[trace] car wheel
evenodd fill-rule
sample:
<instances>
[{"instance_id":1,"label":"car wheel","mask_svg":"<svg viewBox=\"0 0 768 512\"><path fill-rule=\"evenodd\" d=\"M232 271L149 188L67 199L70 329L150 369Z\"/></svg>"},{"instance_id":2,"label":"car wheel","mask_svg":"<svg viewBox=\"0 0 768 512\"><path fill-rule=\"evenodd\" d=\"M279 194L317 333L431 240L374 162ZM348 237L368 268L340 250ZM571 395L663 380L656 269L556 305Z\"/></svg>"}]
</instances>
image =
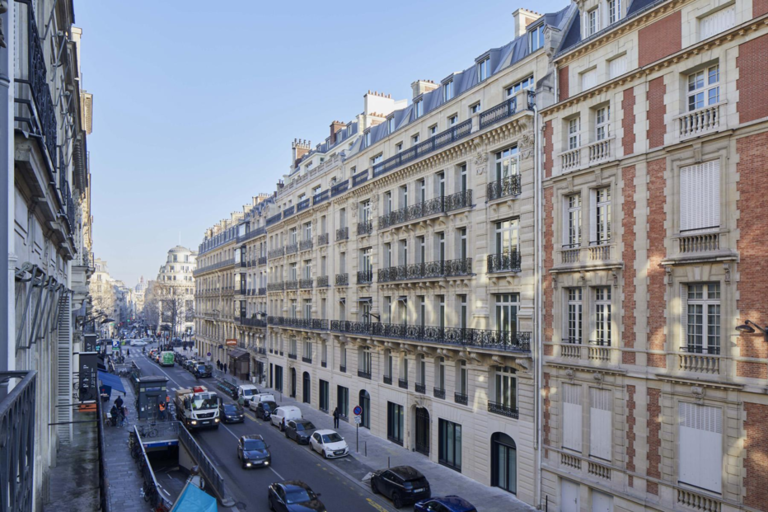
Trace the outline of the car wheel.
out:
<instances>
[{"instance_id":1,"label":"car wheel","mask_svg":"<svg viewBox=\"0 0 768 512\"><path fill-rule=\"evenodd\" d=\"M403 504L401 499L398 493L396 492L395 492L392 499L395 509L398 509L402 508Z\"/></svg>"},{"instance_id":2,"label":"car wheel","mask_svg":"<svg viewBox=\"0 0 768 512\"><path fill-rule=\"evenodd\" d=\"M372 479L371 482L371 487L373 494L377 494L376 495L380 494L380 492L375 481L375 480Z\"/></svg>"},{"instance_id":3,"label":"car wheel","mask_svg":"<svg viewBox=\"0 0 768 512\"><path fill-rule=\"evenodd\" d=\"M286 438L290 438L289 434L287 430L286 431L285 429L284 434Z\"/></svg>"},{"instance_id":4,"label":"car wheel","mask_svg":"<svg viewBox=\"0 0 768 512\"><path fill-rule=\"evenodd\" d=\"M324 458L324 459L328 459L328 455L326 451L324 450L322 454Z\"/></svg>"}]
</instances>

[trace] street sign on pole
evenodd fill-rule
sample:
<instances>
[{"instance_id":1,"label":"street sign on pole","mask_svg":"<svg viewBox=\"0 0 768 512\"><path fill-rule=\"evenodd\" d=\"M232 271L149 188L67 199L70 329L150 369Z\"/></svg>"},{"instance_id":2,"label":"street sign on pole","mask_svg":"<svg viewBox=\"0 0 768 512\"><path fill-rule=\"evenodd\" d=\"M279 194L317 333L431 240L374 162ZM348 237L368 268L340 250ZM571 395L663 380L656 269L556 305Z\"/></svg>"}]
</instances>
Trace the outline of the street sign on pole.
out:
<instances>
[{"instance_id":1,"label":"street sign on pole","mask_svg":"<svg viewBox=\"0 0 768 512\"><path fill-rule=\"evenodd\" d=\"M355 424L360 425L362 423L362 419L361 416L358 415L354 417L354 420Z\"/></svg>"},{"instance_id":2,"label":"street sign on pole","mask_svg":"<svg viewBox=\"0 0 768 512\"><path fill-rule=\"evenodd\" d=\"M362 410L361 406L358 405L354 407L353 411L355 415L355 416L359 416L362 414Z\"/></svg>"}]
</instances>

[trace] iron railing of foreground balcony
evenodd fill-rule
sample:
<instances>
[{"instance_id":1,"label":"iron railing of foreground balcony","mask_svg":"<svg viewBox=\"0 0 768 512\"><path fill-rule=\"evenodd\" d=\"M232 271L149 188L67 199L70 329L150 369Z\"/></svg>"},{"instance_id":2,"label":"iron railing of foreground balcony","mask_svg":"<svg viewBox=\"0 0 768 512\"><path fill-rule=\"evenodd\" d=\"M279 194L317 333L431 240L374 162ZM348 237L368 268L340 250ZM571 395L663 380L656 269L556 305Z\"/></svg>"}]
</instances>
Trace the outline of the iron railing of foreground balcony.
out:
<instances>
[{"instance_id":1,"label":"iron railing of foreground balcony","mask_svg":"<svg viewBox=\"0 0 768 512\"><path fill-rule=\"evenodd\" d=\"M367 181L369 177L369 170L367 169L357 174L352 176L352 183L351 185L353 188Z\"/></svg>"},{"instance_id":2,"label":"iron railing of foreground balcony","mask_svg":"<svg viewBox=\"0 0 768 512\"><path fill-rule=\"evenodd\" d=\"M265 256L260 256L257 261L258 265L265 265L267 261L267 257Z\"/></svg>"},{"instance_id":3,"label":"iron railing of foreground balcony","mask_svg":"<svg viewBox=\"0 0 768 512\"><path fill-rule=\"evenodd\" d=\"M378 271L378 282L381 283L410 280L427 279L439 279L447 277L466 276L472 274L472 258L462 258L464 259L449 260L402 265L380 269Z\"/></svg>"},{"instance_id":4,"label":"iron railing of foreground balcony","mask_svg":"<svg viewBox=\"0 0 768 512\"><path fill-rule=\"evenodd\" d=\"M267 327L267 321L258 318L252 317L250 318L243 316L235 319L237 323L244 326L255 327Z\"/></svg>"},{"instance_id":5,"label":"iron railing of foreground balcony","mask_svg":"<svg viewBox=\"0 0 768 512\"><path fill-rule=\"evenodd\" d=\"M278 248L272 249L268 251L268 255L269 259L271 259L281 257L285 255L285 247L282 247Z\"/></svg>"},{"instance_id":6,"label":"iron railing of foreground balcony","mask_svg":"<svg viewBox=\"0 0 768 512\"><path fill-rule=\"evenodd\" d=\"M312 363L312 357L304 356L302 356L302 362L310 364Z\"/></svg>"},{"instance_id":7,"label":"iron railing of foreground balcony","mask_svg":"<svg viewBox=\"0 0 768 512\"><path fill-rule=\"evenodd\" d=\"M297 354L293 353L288 353L288 358L290 359L297 360Z\"/></svg>"},{"instance_id":8,"label":"iron railing of foreground balcony","mask_svg":"<svg viewBox=\"0 0 768 512\"><path fill-rule=\"evenodd\" d=\"M263 226L252 230L242 236L237 237L237 242L241 242L253 239L254 238L266 234L266 228Z\"/></svg>"},{"instance_id":9,"label":"iron railing of foreground balcony","mask_svg":"<svg viewBox=\"0 0 768 512\"><path fill-rule=\"evenodd\" d=\"M312 330L328 330L329 326L329 321L326 319L315 319L295 318L287 317L269 316L267 319L267 323L272 326L288 327Z\"/></svg>"},{"instance_id":10,"label":"iron railing of foreground balcony","mask_svg":"<svg viewBox=\"0 0 768 512\"><path fill-rule=\"evenodd\" d=\"M398 386L403 389L408 389L408 380L406 379L398 379Z\"/></svg>"},{"instance_id":11,"label":"iron railing of foreground balcony","mask_svg":"<svg viewBox=\"0 0 768 512\"><path fill-rule=\"evenodd\" d=\"M479 128L482 129L515 114L517 107L517 97L513 97L481 113L479 117Z\"/></svg>"},{"instance_id":12,"label":"iron railing of foreground balcony","mask_svg":"<svg viewBox=\"0 0 768 512\"><path fill-rule=\"evenodd\" d=\"M348 273L343 273L339 274L336 274L335 279L335 286L348 286L349 282L349 280Z\"/></svg>"},{"instance_id":13,"label":"iron railing of foreground balcony","mask_svg":"<svg viewBox=\"0 0 768 512\"><path fill-rule=\"evenodd\" d=\"M357 284L369 284L373 282L373 273L372 269L370 270L357 271Z\"/></svg>"},{"instance_id":14,"label":"iron railing of foreground balcony","mask_svg":"<svg viewBox=\"0 0 768 512\"><path fill-rule=\"evenodd\" d=\"M331 320L330 325L330 330L335 332L401 339L422 342L426 342L510 352L531 352L531 332L514 332L483 329L411 325Z\"/></svg>"},{"instance_id":15,"label":"iron railing of foreground balcony","mask_svg":"<svg viewBox=\"0 0 768 512\"><path fill-rule=\"evenodd\" d=\"M210 271L234 265L234 258L226 260L204 267L199 268L193 272L193 275L198 275Z\"/></svg>"},{"instance_id":16,"label":"iron railing of foreground balcony","mask_svg":"<svg viewBox=\"0 0 768 512\"><path fill-rule=\"evenodd\" d=\"M521 176L518 174L514 174L497 180L492 181L487 184L487 192L488 200L493 200L509 196L516 196L521 194Z\"/></svg>"},{"instance_id":17,"label":"iron railing of foreground balcony","mask_svg":"<svg viewBox=\"0 0 768 512\"><path fill-rule=\"evenodd\" d=\"M313 280L312 278L308 278L306 279L301 279L299 283L299 288L304 289L308 289L313 288Z\"/></svg>"},{"instance_id":18,"label":"iron railing of foreground balcony","mask_svg":"<svg viewBox=\"0 0 768 512\"><path fill-rule=\"evenodd\" d=\"M284 289L284 283L282 282L269 282L267 286L268 291L283 291Z\"/></svg>"},{"instance_id":19,"label":"iron railing of foreground balcony","mask_svg":"<svg viewBox=\"0 0 768 512\"><path fill-rule=\"evenodd\" d=\"M287 280L289 281L285 281L285 289L288 290L293 290L298 289L298 280Z\"/></svg>"},{"instance_id":20,"label":"iron railing of foreground balcony","mask_svg":"<svg viewBox=\"0 0 768 512\"><path fill-rule=\"evenodd\" d=\"M415 383L415 390L417 393L426 394L426 385L423 383L417 383L419 382Z\"/></svg>"},{"instance_id":21,"label":"iron railing of foreground balcony","mask_svg":"<svg viewBox=\"0 0 768 512\"><path fill-rule=\"evenodd\" d=\"M357 223L357 232L358 236L366 235L370 235L372 233L373 229L372 225L372 221L365 221Z\"/></svg>"},{"instance_id":22,"label":"iron railing of foreground balcony","mask_svg":"<svg viewBox=\"0 0 768 512\"><path fill-rule=\"evenodd\" d=\"M441 399L445 399L446 393L445 394L445 389L434 387L433 390L433 395L437 398Z\"/></svg>"},{"instance_id":23,"label":"iron railing of foreground balcony","mask_svg":"<svg viewBox=\"0 0 768 512\"><path fill-rule=\"evenodd\" d=\"M399 209L385 214L379 217L379 229L384 229L398 224L407 222L429 216L444 213L471 206L472 202L472 190L467 190L455 193L448 196L435 198Z\"/></svg>"},{"instance_id":24,"label":"iron railing of foreground balcony","mask_svg":"<svg viewBox=\"0 0 768 512\"><path fill-rule=\"evenodd\" d=\"M511 272L521 272L521 256L519 250L509 250L500 253L488 255L487 260L487 269L488 273Z\"/></svg>"},{"instance_id":25,"label":"iron railing of foreground balcony","mask_svg":"<svg viewBox=\"0 0 768 512\"><path fill-rule=\"evenodd\" d=\"M488 410L489 412L505 416L516 419L518 418L518 409L510 406L490 401L488 403Z\"/></svg>"},{"instance_id":26,"label":"iron railing of foreground balcony","mask_svg":"<svg viewBox=\"0 0 768 512\"><path fill-rule=\"evenodd\" d=\"M278 222L282 219L282 213L278 213L274 215L267 218L266 222L266 226L270 226Z\"/></svg>"},{"instance_id":27,"label":"iron railing of foreground balcony","mask_svg":"<svg viewBox=\"0 0 768 512\"><path fill-rule=\"evenodd\" d=\"M390 376L385 375L384 374L383 379L384 384L392 385L392 377Z\"/></svg>"},{"instance_id":28,"label":"iron railing of foreground balcony","mask_svg":"<svg viewBox=\"0 0 768 512\"><path fill-rule=\"evenodd\" d=\"M468 404L468 397L466 394L462 394L457 392L454 395L454 399L455 403L466 405Z\"/></svg>"},{"instance_id":29,"label":"iron railing of foreground balcony","mask_svg":"<svg viewBox=\"0 0 768 512\"><path fill-rule=\"evenodd\" d=\"M313 196L313 205L316 205L330 198L330 190L325 190Z\"/></svg>"},{"instance_id":30,"label":"iron railing of foreground balcony","mask_svg":"<svg viewBox=\"0 0 768 512\"><path fill-rule=\"evenodd\" d=\"M319 276L317 279L317 287L319 288L324 287L328 287L329 285L329 278L326 274L326 276Z\"/></svg>"},{"instance_id":31,"label":"iron railing of foreground balcony","mask_svg":"<svg viewBox=\"0 0 768 512\"><path fill-rule=\"evenodd\" d=\"M310 198L306 198L296 204L296 211L297 213L302 211L306 209L310 206Z\"/></svg>"},{"instance_id":32,"label":"iron railing of foreground balcony","mask_svg":"<svg viewBox=\"0 0 768 512\"><path fill-rule=\"evenodd\" d=\"M3 427L0 436L0 442L3 448L0 452L0 463L3 469L2 480L2 510L12 512L31 512L33 501L35 448L36 375L35 371L0 372L0 382L7 382L11 379L19 379L14 388L0 401L0 423Z\"/></svg>"},{"instance_id":33,"label":"iron railing of foreground balcony","mask_svg":"<svg viewBox=\"0 0 768 512\"><path fill-rule=\"evenodd\" d=\"M288 255L298 252L298 243L293 243L285 246L285 254Z\"/></svg>"},{"instance_id":34,"label":"iron railing of foreground balcony","mask_svg":"<svg viewBox=\"0 0 768 512\"><path fill-rule=\"evenodd\" d=\"M283 217L281 218L285 219L291 216L295 213L295 206L289 206L283 210Z\"/></svg>"},{"instance_id":35,"label":"iron railing of foreground balcony","mask_svg":"<svg viewBox=\"0 0 768 512\"><path fill-rule=\"evenodd\" d=\"M349 179L344 181L336 184L331 187L331 196L334 197L343 193L348 190L349 186Z\"/></svg>"},{"instance_id":36,"label":"iron railing of foreground balcony","mask_svg":"<svg viewBox=\"0 0 768 512\"><path fill-rule=\"evenodd\" d=\"M336 231L336 241L348 240L349 235L349 231L348 227L341 227L343 228L338 228Z\"/></svg>"},{"instance_id":37,"label":"iron railing of foreground balcony","mask_svg":"<svg viewBox=\"0 0 768 512\"><path fill-rule=\"evenodd\" d=\"M325 245L329 244L329 235L328 233L324 233L317 236L317 242L318 246Z\"/></svg>"},{"instance_id":38,"label":"iron railing of foreground balcony","mask_svg":"<svg viewBox=\"0 0 768 512\"><path fill-rule=\"evenodd\" d=\"M305 251L310 250L313 248L313 244L312 240L303 240L299 242L299 250L301 251Z\"/></svg>"}]
</instances>

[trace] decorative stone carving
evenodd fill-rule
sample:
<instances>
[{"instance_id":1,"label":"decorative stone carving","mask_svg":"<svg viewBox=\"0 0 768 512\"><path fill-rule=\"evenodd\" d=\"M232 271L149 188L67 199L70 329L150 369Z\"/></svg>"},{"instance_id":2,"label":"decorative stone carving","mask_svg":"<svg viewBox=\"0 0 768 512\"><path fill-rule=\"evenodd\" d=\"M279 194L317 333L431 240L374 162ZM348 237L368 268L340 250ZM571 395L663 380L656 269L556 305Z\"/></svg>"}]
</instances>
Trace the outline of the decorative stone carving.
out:
<instances>
[{"instance_id":1,"label":"decorative stone carving","mask_svg":"<svg viewBox=\"0 0 768 512\"><path fill-rule=\"evenodd\" d=\"M575 374L574 370L572 369L567 369L565 373L568 379L572 381L574 380Z\"/></svg>"},{"instance_id":2,"label":"decorative stone carving","mask_svg":"<svg viewBox=\"0 0 768 512\"><path fill-rule=\"evenodd\" d=\"M552 278L553 289L557 290L558 288L558 277L555 273L554 275L553 273Z\"/></svg>"},{"instance_id":3,"label":"decorative stone carving","mask_svg":"<svg viewBox=\"0 0 768 512\"><path fill-rule=\"evenodd\" d=\"M614 271L611 272L613 281L613 287L616 288L618 287L619 280L618 276L618 272L614 270Z\"/></svg>"},{"instance_id":4,"label":"decorative stone carving","mask_svg":"<svg viewBox=\"0 0 768 512\"><path fill-rule=\"evenodd\" d=\"M723 263L724 275L724 281L727 285L731 283L731 266L729 262L725 262Z\"/></svg>"},{"instance_id":5,"label":"decorative stone carving","mask_svg":"<svg viewBox=\"0 0 768 512\"><path fill-rule=\"evenodd\" d=\"M691 392L696 399L702 402L704 398L706 393L704 388L699 386L692 386L691 391Z\"/></svg>"},{"instance_id":6,"label":"decorative stone carving","mask_svg":"<svg viewBox=\"0 0 768 512\"><path fill-rule=\"evenodd\" d=\"M533 157L534 147L534 139L532 131L526 131L519 140L518 147L520 153L521 159L527 159Z\"/></svg>"},{"instance_id":7,"label":"decorative stone carving","mask_svg":"<svg viewBox=\"0 0 768 512\"><path fill-rule=\"evenodd\" d=\"M487 153L483 151L481 147L477 147L478 151L475 157L474 161L476 168L476 175L482 175L485 171L486 167L489 157Z\"/></svg>"},{"instance_id":8,"label":"decorative stone carving","mask_svg":"<svg viewBox=\"0 0 768 512\"><path fill-rule=\"evenodd\" d=\"M671 287L673 283L672 268L671 266L666 266L665 269L665 277L667 286Z\"/></svg>"}]
</instances>

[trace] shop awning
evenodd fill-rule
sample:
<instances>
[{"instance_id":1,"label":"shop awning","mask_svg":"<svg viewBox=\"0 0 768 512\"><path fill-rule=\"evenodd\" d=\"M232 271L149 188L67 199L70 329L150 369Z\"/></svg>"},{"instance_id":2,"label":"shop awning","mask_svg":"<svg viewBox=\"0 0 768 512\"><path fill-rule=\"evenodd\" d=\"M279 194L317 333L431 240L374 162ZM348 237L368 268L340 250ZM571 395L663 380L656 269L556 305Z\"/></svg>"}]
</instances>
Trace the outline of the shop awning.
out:
<instances>
[{"instance_id":1,"label":"shop awning","mask_svg":"<svg viewBox=\"0 0 768 512\"><path fill-rule=\"evenodd\" d=\"M248 359L249 355L247 351L243 349L237 348L233 349L231 349L228 354L230 358L237 359Z\"/></svg>"},{"instance_id":2,"label":"shop awning","mask_svg":"<svg viewBox=\"0 0 768 512\"><path fill-rule=\"evenodd\" d=\"M114 390L123 392L125 394L126 392L123 386L121 378L119 377L105 372L99 371L97 376L104 386L108 386Z\"/></svg>"},{"instance_id":3,"label":"shop awning","mask_svg":"<svg viewBox=\"0 0 768 512\"><path fill-rule=\"evenodd\" d=\"M209 495L195 486L187 483L175 504L170 512L217 512L217 502L215 498Z\"/></svg>"}]
</instances>

